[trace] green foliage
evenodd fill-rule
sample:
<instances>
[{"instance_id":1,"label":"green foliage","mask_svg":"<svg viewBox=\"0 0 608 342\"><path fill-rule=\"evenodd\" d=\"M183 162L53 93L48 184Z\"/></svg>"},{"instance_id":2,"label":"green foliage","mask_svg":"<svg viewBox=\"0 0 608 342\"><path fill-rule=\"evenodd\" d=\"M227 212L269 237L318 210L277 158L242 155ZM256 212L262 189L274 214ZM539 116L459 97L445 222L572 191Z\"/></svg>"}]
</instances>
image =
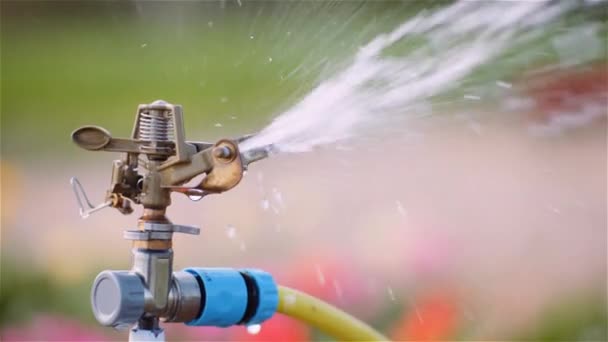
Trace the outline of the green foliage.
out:
<instances>
[{"instance_id":1,"label":"green foliage","mask_svg":"<svg viewBox=\"0 0 608 342\"><path fill-rule=\"evenodd\" d=\"M22 263L15 263L3 258L1 271L0 294L0 327L17 322L29 320L34 314L42 312L65 315L73 317L78 317L81 321L94 322L88 301L84 302L80 299L89 297L90 283L79 283L68 285L54 283L51 276L46 271L42 271Z\"/></svg>"},{"instance_id":2,"label":"green foliage","mask_svg":"<svg viewBox=\"0 0 608 342\"><path fill-rule=\"evenodd\" d=\"M577 296L555 304L547 309L539 322L533 322L533 327L528 331L521 334L516 340L543 341L608 341L608 320L606 295L605 294L594 297L587 297L581 298Z\"/></svg>"},{"instance_id":3,"label":"green foliage","mask_svg":"<svg viewBox=\"0 0 608 342\"><path fill-rule=\"evenodd\" d=\"M408 11L394 13L385 21L392 8L410 8L401 4L325 3L300 2L289 4L265 2L243 4L243 8L231 5L222 9L218 3L190 2L164 3L145 2L138 5L103 2L81 3L3 2L1 29L2 91L2 151L5 157L51 151L55 154L70 151L69 133L84 123L103 125L117 136L129 135L131 121L137 105L159 99L185 105L187 135L192 139L214 139L224 135L248 133L264 126L267 121L311 89L322 74L334 70L337 63L349 57L361 44L389 27ZM216 123L222 123L222 129L214 128Z\"/></svg>"},{"instance_id":4,"label":"green foliage","mask_svg":"<svg viewBox=\"0 0 608 342\"><path fill-rule=\"evenodd\" d=\"M33 310L45 308L49 308L54 297L53 294L58 290L50 283L50 279L44 273L31 271L27 272L20 271L11 264L3 260L0 287L0 324L5 325L20 320L29 318Z\"/></svg>"}]
</instances>

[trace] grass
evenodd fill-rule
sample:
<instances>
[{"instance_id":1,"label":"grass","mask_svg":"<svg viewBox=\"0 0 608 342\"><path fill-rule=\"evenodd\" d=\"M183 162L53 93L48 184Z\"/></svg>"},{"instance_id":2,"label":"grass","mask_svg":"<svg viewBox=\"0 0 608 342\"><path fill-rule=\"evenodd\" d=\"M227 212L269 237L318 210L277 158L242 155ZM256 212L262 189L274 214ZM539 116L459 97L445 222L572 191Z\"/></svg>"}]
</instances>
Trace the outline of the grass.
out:
<instances>
[{"instance_id":1,"label":"grass","mask_svg":"<svg viewBox=\"0 0 608 342\"><path fill-rule=\"evenodd\" d=\"M367 5L367 10L360 10L362 4L260 3L221 9L217 3L142 3L143 9L132 9L131 5L101 2L90 4L28 2L24 3L3 2L2 33L2 152L5 157L44 154L61 155L70 150L69 133L82 124L96 124L106 127L117 136L129 134L136 105L160 99L184 105L189 139L214 139L226 134L238 134L262 127L273 116L311 88L323 73L331 69L327 63L344 59L362 43L395 19L375 23L371 29L360 30L376 13L386 12L385 6ZM217 122L223 124L223 129L212 129Z\"/></svg>"}]
</instances>

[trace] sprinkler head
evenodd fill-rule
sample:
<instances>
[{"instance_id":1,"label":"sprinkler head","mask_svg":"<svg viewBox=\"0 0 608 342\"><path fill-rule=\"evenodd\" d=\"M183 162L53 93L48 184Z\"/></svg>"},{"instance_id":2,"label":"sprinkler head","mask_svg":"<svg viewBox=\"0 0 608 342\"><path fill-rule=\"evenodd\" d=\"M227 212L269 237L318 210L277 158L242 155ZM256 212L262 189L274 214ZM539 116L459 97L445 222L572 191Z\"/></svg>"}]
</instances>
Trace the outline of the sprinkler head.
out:
<instances>
[{"instance_id":1,"label":"sprinkler head","mask_svg":"<svg viewBox=\"0 0 608 342\"><path fill-rule=\"evenodd\" d=\"M238 144L252 136L248 135L237 139L221 139L216 144L196 141L185 141L182 107L159 100L150 104L138 106L131 138L114 138L106 129L96 126L84 126L72 132L72 139L77 146L89 151L122 152L122 157L113 163L111 185L102 204L95 206L91 204L78 180L74 179L72 183L83 217L103 208L112 207L127 215L132 212L131 204L141 204L147 209L163 211L171 203L170 196L172 191L199 198L210 193L220 193L231 189L239 183L248 164L266 157L268 153L264 150L258 150L241 153ZM197 186L184 186L192 179L202 174L207 175Z\"/></svg>"}]
</instances>

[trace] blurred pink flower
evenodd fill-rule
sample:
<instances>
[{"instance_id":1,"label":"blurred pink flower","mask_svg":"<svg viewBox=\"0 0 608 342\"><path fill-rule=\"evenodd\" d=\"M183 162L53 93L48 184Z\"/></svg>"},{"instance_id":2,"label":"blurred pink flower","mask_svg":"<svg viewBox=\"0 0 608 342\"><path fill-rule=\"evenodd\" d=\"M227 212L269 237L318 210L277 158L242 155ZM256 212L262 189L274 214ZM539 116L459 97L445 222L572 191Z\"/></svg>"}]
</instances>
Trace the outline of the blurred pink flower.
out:
<instances>
[{"instance_id":1,"label":"blurred pink flower","mask_svg":"<svg viewBox=\"0 0 608 342\"><path fill-rule=\"evenodd\" d=\"M5 341L109 341L108 337L97 331L96 329L74 320L59 316L40 315L34 318L27 325L18 325L6 327L0 332L0 340Z\"/></svg>"},{"instance_id":2,"label":"blurred pink flower","mask_svg":"<svg viewBox=\"0 0 608 342\"><path fill-rule=\"evenodd\" d=\"M453 251L453 244L447 238L437 234L430 234L427 236L422 236L417 238L413 238L406 250L407 269L418 277L423 276L432 276L442 274L449 270L456 255Z\"/></svg>"},{"instance_id":3,"label":"blurred pink flower","mask_svg":"<svg viewBox=\"0 0 608 342\"><path fill-rule=\"evenodd\" d=\"M184 324L174 323L170 324L163 324L162 326L165 330L167 341L228 341L233 340L234 330L236 328L203 327L193 326L188 326Z\"/></svg>"},{"instance_id":4,"label":"blurred pink flower","mask_svg":"<svg viewBox=\"0 0 608 342\"><path fill-rule=\"evenodd\" d=\"M278 314L262 324L259 332L255 334L250 334L245 327L235 327L231 329L233 333L230 340L239 341L293 341L309 341L311 338L309 328L302 323L288 317Z\"/></svg>"},{"instance_id":5,"label":"blurred pink flower","mask_svg":"<svg viewBox=\"0 0 608 342\"><path fill-rule=\"evenodd\" d=\"M368 284L371 278L356 263L352 258L345 258L334 252L322 252L317 250L313 256L309 253L294 257L288 265L288 269L276 273L275 279L279 284L288 286L324 300L364 319L375 315L381 304L369 290Z\"/></svg>"}]
</instances>

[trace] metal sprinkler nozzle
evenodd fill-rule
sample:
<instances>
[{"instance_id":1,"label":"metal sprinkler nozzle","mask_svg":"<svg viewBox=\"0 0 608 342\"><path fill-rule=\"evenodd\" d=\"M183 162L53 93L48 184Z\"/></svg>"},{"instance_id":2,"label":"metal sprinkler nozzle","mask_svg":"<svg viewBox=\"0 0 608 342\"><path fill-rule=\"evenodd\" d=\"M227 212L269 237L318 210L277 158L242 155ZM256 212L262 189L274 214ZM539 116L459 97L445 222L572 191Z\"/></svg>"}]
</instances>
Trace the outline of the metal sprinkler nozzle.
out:
<instances>
[{"instance_id":1,"label":"metal sprinkler nozzle","mask_svg":"<svg viewBox=\"0 0 608 342\"><path fill-rule=\"evenodd\" d=\"M100 273L94 283L91 295L94 315L102 325L118 327L135 325L131 332L143 331L150 336L161 336L159 320L170 322L193 322L204 323L213 322L213 318L201 316L204 292L200 271L173 272L172 237L174 233L199 234L200 228L173 224L165 216L166 209L171 203L170 193L177 192L197 200L208 194L219 193L232 189L239 183L248 165L269 155L266 148L240 153L239 143L251 136L234 139L222 139L215 143L192 141L185 141L182 107L158 100L150 104L138 105L131 138L113 138L108 130L95 126L84 126L72 132L72 139L79 147L91 151L121 152L123 156L113 162L110 186L102 203L96 206L91 203L79 181L73 177L71 183L83 218L106 207L114 207L124 214L129 214L133 211L131 204L143 205L143 214L138 221L137 229L124 231L124 239L132 240L133 268L129 271L104 271ZM238 280L241 274L250 284L240 290L247 291L257 279L263 284L265 275L251 271L233 271L229 276ZM231 324L268 318L250 313ZM199 184L194 186L184 186L187 182L202 174L206 175ZM248 306L248 312L263 304L257 294L251 293L256 302ZM222 272L210 271L212 275L226 279ZM214 289L210 284L207 291Z\"/></svg>"}]
</instances>

